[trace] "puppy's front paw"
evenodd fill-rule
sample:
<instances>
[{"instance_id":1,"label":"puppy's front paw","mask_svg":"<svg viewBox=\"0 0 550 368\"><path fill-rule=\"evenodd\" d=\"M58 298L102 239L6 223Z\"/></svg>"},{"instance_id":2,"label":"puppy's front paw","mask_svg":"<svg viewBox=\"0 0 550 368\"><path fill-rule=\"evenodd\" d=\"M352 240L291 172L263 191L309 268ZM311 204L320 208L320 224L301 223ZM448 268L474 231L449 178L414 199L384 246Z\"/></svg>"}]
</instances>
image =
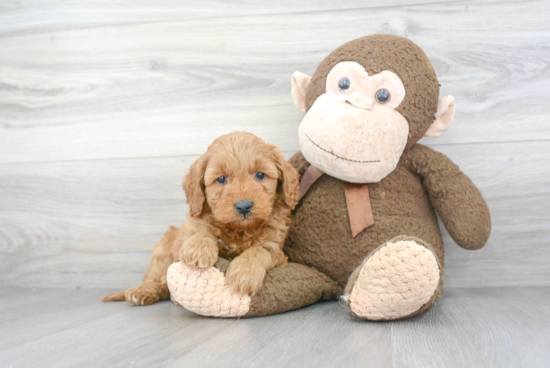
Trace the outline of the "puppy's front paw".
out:
<instances>
[{"instance_id":1,"label":"puppy's front paw","mask_svg":"<svg viewBox=\"0 0 550 368\"><path fill-rule=\"evenodd\" d=\"M181 248L179 254L179 259L182 263L199 268L207 268L214 265L218 259L218 248L215 241L213 239L195 234L184 243Z\"/></svg>"},{"instance_id":2,"label":"puppy's front paw","mask_svg":"<svg viewBox=\"0 0 550 368\"><path fill-rule=\"evenodd\" d=\"M230 263L225 276L227 284L231 287L233 292L237 292L251 295L252 297L258 293L262 287L266 272L265 268L251 262L245 258L237 257Z\"/></svg>"}]
</instances>

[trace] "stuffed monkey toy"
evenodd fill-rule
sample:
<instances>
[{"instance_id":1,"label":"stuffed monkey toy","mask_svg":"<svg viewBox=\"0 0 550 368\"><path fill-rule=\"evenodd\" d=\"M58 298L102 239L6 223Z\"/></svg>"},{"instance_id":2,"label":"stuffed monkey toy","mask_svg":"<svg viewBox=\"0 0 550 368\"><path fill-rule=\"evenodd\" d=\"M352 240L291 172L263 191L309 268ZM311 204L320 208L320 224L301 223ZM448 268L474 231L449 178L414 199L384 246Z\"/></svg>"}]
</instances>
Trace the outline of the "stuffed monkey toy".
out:
<instances>
[{"instance_id":1,"label":"stuffed monkey toy","mask_svg":"<svg viewBox=\"0 0 550 368\"><path fill-rule=\"evenodd\" d=\"M453 121L455 102L452 95L439 99L439 85L433 67L422 49L408 39L391 35L373 35L351 41L336 49L323 60L312 77L296 72L292 78L292 96L297 107L306 114L299 127L300 151L289 161L301 175L300 202L294 211L285 248L290 261L286 267L268 270L261 292L252 297L231 292L223 279L228 262L222 259L210 269L195 269L175 262L168 271L168 284L174 301L199 314L223 317L248 317L274 314L306 306L321 300L342 298L353 315L370 320L395 320L421 313L443 295L442 278L444 262L444 249L436 213L455 242L465 249L477 250L487 243L491 227L489 210L480 192L468 177L445 155L417 143L424 136L437 137L447 130Z\"/></svg>"}]
</instances>

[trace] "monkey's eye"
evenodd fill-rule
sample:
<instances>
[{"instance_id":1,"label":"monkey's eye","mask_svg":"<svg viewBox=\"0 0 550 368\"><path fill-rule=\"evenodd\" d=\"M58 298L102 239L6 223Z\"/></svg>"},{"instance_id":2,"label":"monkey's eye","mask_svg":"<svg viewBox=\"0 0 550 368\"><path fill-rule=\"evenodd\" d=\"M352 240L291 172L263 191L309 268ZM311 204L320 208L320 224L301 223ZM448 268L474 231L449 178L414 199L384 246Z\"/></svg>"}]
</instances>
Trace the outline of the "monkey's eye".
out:
<instances>
[{"instance_id":1,"label":"monkey's eye","mask_svg":"<svg viewBox=\"0 0 550 368\"><path fill-rule=\"evenodd\" d=\"M227 178L224 176L219 177L217 180L216 178L217 183L221 184L222 185L227 183Z\"/></svg>"},{"instance_id":2,"label":"monkey's eye","mask_svg":"<svg viewBox=\"0 0 550 368\"><path fill-rule=\"evenodd\" d=\"M348 77L344 77L339 80L338 85L340 91L345 93L346 92L347 92L351 85L351 82Z\"/></svg>"},{"instance_id":3,"label":"monkey's eye","mask_svg":"<svg viewBox=\"0 0 550 368\"><path fill-rule=\"evenodd\" d=\"M266 175L266 174L261 172L257 172L255 176L257 180L261 181L265 179Z\"/></svg>"},{"instance_id":4,"label":"monkey's eye","mask_svg":"<svg viewBox=\"0 0 550 368\"><path fill-rule=\"evenodd\" d=\"M385 89L381 89L377 91L375 97L377 102L381 104L384 104L390 101L391 97L391 95L389 91Z\"/></svg>"}]
</instances>

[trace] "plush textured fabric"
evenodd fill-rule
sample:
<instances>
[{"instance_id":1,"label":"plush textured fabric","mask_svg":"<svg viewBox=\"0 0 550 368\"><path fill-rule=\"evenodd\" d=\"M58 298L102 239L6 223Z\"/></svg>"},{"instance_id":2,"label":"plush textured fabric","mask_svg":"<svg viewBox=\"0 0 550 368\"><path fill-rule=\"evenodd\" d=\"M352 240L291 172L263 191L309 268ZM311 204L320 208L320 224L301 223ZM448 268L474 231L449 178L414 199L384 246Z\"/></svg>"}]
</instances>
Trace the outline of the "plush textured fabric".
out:
<instances>
[{"instance_id":1,"label":"plush textured fabric","mask_svg":"<svg viewBox=\"0 0 550 368\"><path fill-rule=\"evenodd\" d=\"M397 109L407 120L410 125L407 146L410 147L420 139L434 120L434 115L437 109L439 94L439 84L432 66L422 49L408 39L392 35L374 35L357 39L344 44L329 54L321 63L312 77L306 93L306 109L309 110L317 98L326 91L326 77L332 68L341 61L353 61L361 64L370 75L377 74L385 70L393 72L399 77L405 86L406 92L405 98Z\"/></svg>"},{"instance_id":2,"label":"plush textured fabric","mask_svg":"<svg viewBox=\"0 0 550 368\"><path fill-rule=\"evenodd\" d=\"M479 191L467 176L446 156L422 145L417 144L405 151L396 169L381 182L369 185L375 224L353 238L350 230L344 191L344 182L325 174L315 182L295 210L285 249L291 261L305 264L317 269L338 282L343 287L355 269L379 246L396 237L404 235L415 237L428 244L435 255L442 271L444 264L444 248L434 208L438 211L445 226L457 244L467 249L477 249L483 246L489 237L491 226L489 210ZM297 153L289 161L302 175L309 165L301 153ZM442 295L442 283L428 304L416 313L422 311Z\"/></svg>"},{"instance_id":3,"label":"plush textured fabric","mask_svg":"<svg viewBox=\"0 0 550 368\"><path fill-rule=\"evenodd\" d=\"M334 299L341 289L336 282L314 269L300 264L290 263L286 266L281 268L273 268L268 271L261 291L252 298L250 296L232 292L226 282L224 276L229 264L228 260L220 258L214 267L198 269L176 262L169 266L167 280L172 300L186 309L203 316L222 317L254 317L279 313L295 309L312 304L320 300Z\"/></svg>"},{"instance_id":4,"label":"plush textured fabric","mask_svg":"<svg viewBox=\"0 0 550 368\"><path fill-rule=\"evenodd\" d=\"M372 252L350 277L343 299L347 302L351 313L360 317L373 320L386 320L398 318L417 312L420 308L428 303L439 285L441 273L438 263L428 244L416 238L400 236L388 242Z\"/></svg>"},{"instance_id":5,"label":"plush textured fabric","mask_svg":"<svg viewBox=\"0 0 550 368\"><path fill-rule=\"evenodd\" d=\"M290 262L286 267L280 268L274 268L268 271L262 288L258 294L252 298L249 311L244 317L251 317L275 314L295 309L309 305L321 300L325 300L334 299L341 290L337 283L313 268Z\"/></svg>"},{"instance_id":6,"label":"plush textured fabric","mask_svg":"<svg viewBox=\"0 0 550 368\"><path fill-rule=\"evenodd\" d=\"M401 159L394 171L379 183L368 184L374 219L374 224L353 238L350 228L344 190L344 182L325 174L315 182L295 210L286 243L285 250L291 261L301 263L315 268L339 283L343 289L350 275L372 251L384 243L400 235L414 236L423 240L432 246L438 260L443 264L444 250L436 215L423 186L421 177L414 173L405 160ZM288 161L302 174L308 165L301 153L297 153Z\"/></svg>"},{"instance_id":7,"label":"plush textured fabric","mask_svg":"<svg viewBox=\"0 0 550 368\"><path fill-rule=\"evenodd\" d=\"M490 235L491 229L491 221L488 207L479 190L467 176L446 156L432 149L416 143L402 158L405 164L410 165L411 169L423 178L423 183L432 204L452 238L457 244L466 249L479 249L485 245Z\"/></svg>"},{"instance_id":8,"label":"plush textured fabric","mask_svg":"<svg viewBox=\"0 0 550 368\"><path fill-rule=\"evenodd\" d=\"M239 317L244 315L249 311L251 300L249 295L232 292L230 287L226 284L224 274L218 269L214 267L203 269L195 268L184 264L180 262L175 262L168 268L167 277L167 283L170 291L171 299L188 310L201 315L219 317Z\"/></svg>"},{"instance_id":9,"label":"plush textured fabric","mask_svg":"<svg viewBox=\"0 0 550 368\"><path fill-rule=\"evenodd\" d=\"M323 94L308 112L302 121L298 129L299 141L301 151L315 167L330 175L352 183L367 183L378 182L394 170L406 145L409 132L409 126L406 120L397 110L387 108L377 104L365 114L366 110L356 107L347 107L353 105L353 94L348 96ZM341 110L345 104L348 109L343 113L335 113ZM336 107L332 109L325 107L332 105ZM357 101L363 97L355 96Z\"/></svg>"}]
</instances>

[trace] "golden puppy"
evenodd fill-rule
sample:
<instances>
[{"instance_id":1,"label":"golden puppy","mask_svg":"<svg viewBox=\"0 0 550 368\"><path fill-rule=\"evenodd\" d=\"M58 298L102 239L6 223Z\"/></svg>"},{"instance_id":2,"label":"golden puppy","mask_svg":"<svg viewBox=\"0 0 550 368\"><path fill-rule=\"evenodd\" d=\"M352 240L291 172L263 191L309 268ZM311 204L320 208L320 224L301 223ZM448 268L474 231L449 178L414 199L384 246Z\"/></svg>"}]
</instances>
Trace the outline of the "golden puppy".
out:
<instances>
[{"instance_id":1,"label":"golden puppy","mask_svg":"<svg viewBox=\"0 0 550 368\"><path fill-rule=\"evenodd\" d=\"M183 184L190 210L187 222L180 228L172 227L154 247L150 266L141 285L105 297L101 301L124 300L136 305L149 305L169 296L166 280L167 268L176 260L197 268L205 268L215 265L219 256L232 260L226 272L226 280L234 291L254 295L261 289L266 272L269 268L286 266L287 258L283 252L284 241L287 234L291 211L299 201L299 176L295 169L284 159L281 150L273 145L267 144L251 133L237 132L221 136L212 143L205 154L192 164Z\"/></svg>"}]
</instances>

